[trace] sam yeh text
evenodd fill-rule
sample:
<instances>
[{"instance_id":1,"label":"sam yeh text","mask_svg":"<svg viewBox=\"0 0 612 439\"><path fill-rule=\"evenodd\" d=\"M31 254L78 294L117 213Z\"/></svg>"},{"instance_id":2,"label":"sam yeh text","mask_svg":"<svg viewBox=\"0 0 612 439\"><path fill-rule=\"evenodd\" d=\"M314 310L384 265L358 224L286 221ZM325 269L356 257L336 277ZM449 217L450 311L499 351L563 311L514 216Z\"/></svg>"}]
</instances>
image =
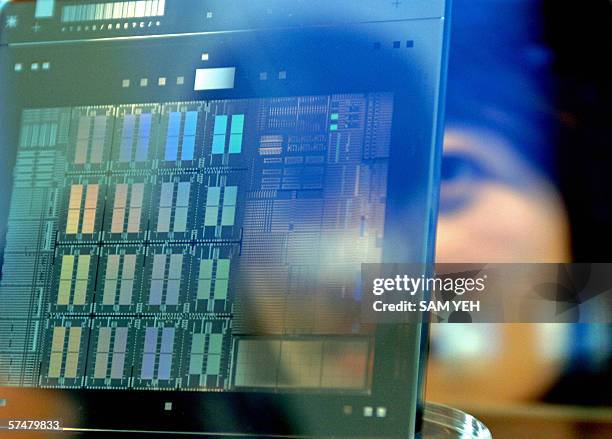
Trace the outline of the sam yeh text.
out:
<instances>
[{"instance_id":1,"label":"sam yeh text","mask_svg":"<svg viewBox=\"0 0 612 439\"><path fill-rule=\"evenodd\" d=\"M480 301L473 301L466 300L462 301L422 301L416 302L406 301L402 301L395 303L385 303L382 301L373 301L373 308L375 312L449 312L453 311L476 312L480 312Z\"/></svg>"}]
</instances>

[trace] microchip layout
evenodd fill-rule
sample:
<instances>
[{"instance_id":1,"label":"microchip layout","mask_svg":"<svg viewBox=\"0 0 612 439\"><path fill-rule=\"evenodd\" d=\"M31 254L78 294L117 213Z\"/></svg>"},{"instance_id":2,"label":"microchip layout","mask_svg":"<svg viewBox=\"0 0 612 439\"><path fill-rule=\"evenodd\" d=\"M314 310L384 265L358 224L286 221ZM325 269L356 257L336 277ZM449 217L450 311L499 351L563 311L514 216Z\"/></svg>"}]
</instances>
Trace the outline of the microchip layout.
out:
<instances>
[{"instance_id":1,"label":"microchip layout","mask_svg":"<svg viewBox=\"0 0 612 439\"><path fill-rule=\"evenodd\" d=\"M0 286L0 385L29 387L120 389L226 390L256 388L365 389L373 336L360 326L354 312L359 300L359 264L381 260L393 102L391 93L354 94L23 110ZM363 363L353 375L337 372L338 352L350 352ZM297 368L295 374L278 373L283 364Z\"/></svg>"}]
</instances>

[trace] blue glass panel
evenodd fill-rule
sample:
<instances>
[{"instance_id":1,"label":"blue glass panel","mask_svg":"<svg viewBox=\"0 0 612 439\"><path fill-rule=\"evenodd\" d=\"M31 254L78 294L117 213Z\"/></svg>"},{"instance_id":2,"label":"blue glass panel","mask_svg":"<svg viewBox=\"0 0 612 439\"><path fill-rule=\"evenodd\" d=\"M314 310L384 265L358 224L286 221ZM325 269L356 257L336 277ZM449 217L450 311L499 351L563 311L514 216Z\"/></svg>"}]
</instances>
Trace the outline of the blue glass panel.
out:
<instances>
[{"instance_id":1,"label":"blue glass panel","mask_svg":"<svg viewBox=\"0 0 612 439\"><path fill-rule=\"evenodd\" d=\"M167 134L169 135L167 136L179 136L181 117L181 113L179 112L171 112L169 116L168 130Z\"/></svg>"},{"instance_id":2,"label":"blue glass panel","mask_svg":"<svg viewBox=\"0 0 612 439\"><path fill-rule=\"evenodd\" d=\"M174 336L175 332L175 328L163 328L162 333L161 347L160 352L163 353L172 353L173 351Z\"/></svg>"},{"instance_id":3,"label":"blue glass panel","mask_svg":"<svg viewBox=\"0 0 612 439\"><path fill-rule=\"evenodd\" d=\"M181 160L193 160L195 144L195 136L185 136L183 140L183 142L181 154Z\"/></svg>"},{"instance_id":4,"label":"blue glass panel","mask_svg":"<svg viewBox=\"0 0 612 439\"><path fill-rule=\"evenodd\" d=\"M237 186L227 186L226 188L225 186L224 196L224 200L223 202L224 206L233 205L237 204L236 203L237 195Z\"/></svg>"},{"instance_id":5,"label":"blue glass panel","mask_svg":"<svg viewBox=\"0 0 612 439\"><path fill-rule=\"evenodd\" d=\"M123 162L127 162L131 160L132 144L134 132L135 119L135 115L125 115L123 123L123 128L121 144L120 150L119 161Z\"/></svg>"},{"instance_id":6,"label":"blue glass panel","mask_svg":"<svg viewBox=\"0 0 612 439\"><path fill-rule=\"evenodd\" d=\"M188 111L186 114L185 118L184 135L187 136L195 135L196 131L197 125L198 112L194 111Z\"/></svg>"},{"instance_id":7,"label":"blue glass panel","mask_svg":"<svg viewBox=\"0 0 612 439\"><path fill-rule=\"evenodd\" d=\"M177 159L178 147L178 137L168 137L166 146L165 159L165 160L170 161L174 161Z\"/></svg>"},{"instance_id":8,"label":"blue glass panel","mask_svg":"<svg viewBox=\"0 0 612 439\"><path fill-rule=\"evenodd\" d=\"M221 134L219 135L214 135L213 138L212 153L215 154L222 154L224 153L225 145L225 134Z\"/></svg>"},{"instance_id":9,"label":"blue glass panel","mask_svg":"<svg viewBox=\"0 0 612 439\"><path fill-rule=\"evenodd\" d=\"M138 143L136 153L136 161L143 161L147 159L148 153L149 141L151 129L151 114L142 114L140 118L139 135Z\"/></svg>"},{"instance_id":10,"label":"blue glass panel","mask_svg":"<svg viewBox=\"0 0 612 439\"><path fill-rule=\"evenodd\" d=\"M158 332L157 328L151 327L146 328L144 348L144 353L153 353L156 351L157 337L157 332Z\"/></svg>"},{"instance_id":11,"label":"blue glass panel","mask_svg":"<svg viewBox=\"0 0 612 439\"><path fill-rule=\"evenodd\" d=\"M214 134L216 135L221 134L225 135L226 134L227 126L228 116L224 115L218 115L215 117Z\"/></svg>"},{"instance_id":12,"label":"blue glass panel","mask_svg":"<svg viewBox=\"0 0 612 439\"><path fill-rule=\"evenodd\" d=\"M242 134L231 134L230 136L229 149L229 153L240 153L242 148Z\"/></svg>"},{"instance_id":13,"label":"blue glass panel","mask_svg":"<svg viewBox=\"0 0 612 439\"><path fill-rule=\"evenodd\" d=\"M144 354L143 357L141 376L142 379L152 379L153 375L155 356L154 354Z\"/></svg>"},{"instance_id":14,"label":"blue glass panel","mask_svg":"<svg viewBox=\"0 0 612 439\"><path fill-rule=\"evenodd\" d=\"M238 114L233 116L232 117L231 130L231 134L239 134L243 133L244 121L244 115L242 114Z\"/></svg>"},{"instance_id":15,"label":"blue glass panel","mask_svg":"<svg viewBox=\"0 0 612 439\"><path fill-rule=\"evenodd\" d=\"M172 360L172 354L160 354L158 373L158 379L163 380L168 380L170 377L171 368Z\"/></svg>"}]
</instances>

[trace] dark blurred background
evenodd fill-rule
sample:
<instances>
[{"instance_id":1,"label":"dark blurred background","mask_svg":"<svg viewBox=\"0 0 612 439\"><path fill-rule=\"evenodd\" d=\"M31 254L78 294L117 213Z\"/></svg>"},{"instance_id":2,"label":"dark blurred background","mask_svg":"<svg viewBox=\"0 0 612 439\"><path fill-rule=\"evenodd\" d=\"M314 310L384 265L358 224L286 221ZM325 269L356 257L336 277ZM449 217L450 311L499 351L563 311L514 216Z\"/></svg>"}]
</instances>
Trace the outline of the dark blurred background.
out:
<instances>
[{"instance_id":1,"label":"dark blurred background","mask_svg":"<svg viewBox=\"0 0 612 439\"><path fill-rule=\"evenodd\" d=\"M612 262L612 177L611 106L612 2L608 0L567 1L563 0L454 0L441 213L437 253L439 262ZM526 437L585 438L612 437L612 328L608 325L565 324L501 325L434 325L428 385L428 399L460 406L487 422L496 438ZM612 312L599 309L591 312Z\"/></svg>"}]
</instances>

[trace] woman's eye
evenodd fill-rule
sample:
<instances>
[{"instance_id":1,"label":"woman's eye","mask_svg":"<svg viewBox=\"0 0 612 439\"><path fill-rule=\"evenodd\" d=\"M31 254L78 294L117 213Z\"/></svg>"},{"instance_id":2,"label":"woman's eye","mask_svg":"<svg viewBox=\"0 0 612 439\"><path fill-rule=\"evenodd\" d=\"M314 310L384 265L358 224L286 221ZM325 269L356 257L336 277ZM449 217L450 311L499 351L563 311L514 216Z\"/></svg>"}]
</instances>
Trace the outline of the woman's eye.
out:
<instances>
[{"instance_id":1,"label":"woman's eye","mask_svg":"<svg viewBox=\"0 0 612 439\"><path fill-rule=\"evenodd\" d=\"M450 214L461 210L467 208L473 199L479 184L483 181L484 171L475 158L465 154L461 154L451 153L443 156L441 176L441 189L440 210L441 214Z\"/></svg>"},{"instance_id":2,"label":"woman's eye","mask_svg":"<svg viewBox=\"0 0 612 439\"><path fill-rule=\"evenodd\" d=\"M482 170L474 158L467 155L450 153L443 155L441 177L442 183L453 183L461 181L469 181L477 179L483 175Z\"/></svg>"}]
</instances>

